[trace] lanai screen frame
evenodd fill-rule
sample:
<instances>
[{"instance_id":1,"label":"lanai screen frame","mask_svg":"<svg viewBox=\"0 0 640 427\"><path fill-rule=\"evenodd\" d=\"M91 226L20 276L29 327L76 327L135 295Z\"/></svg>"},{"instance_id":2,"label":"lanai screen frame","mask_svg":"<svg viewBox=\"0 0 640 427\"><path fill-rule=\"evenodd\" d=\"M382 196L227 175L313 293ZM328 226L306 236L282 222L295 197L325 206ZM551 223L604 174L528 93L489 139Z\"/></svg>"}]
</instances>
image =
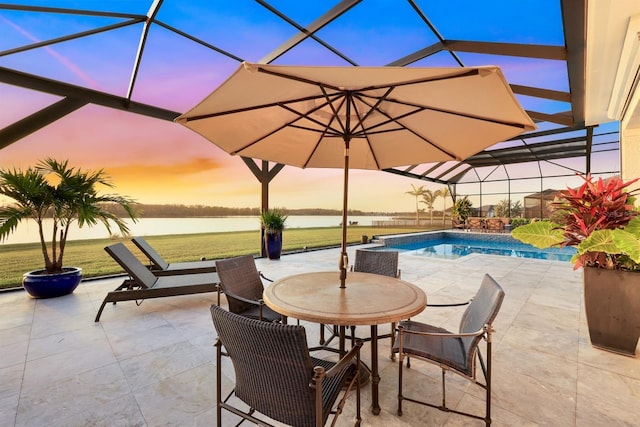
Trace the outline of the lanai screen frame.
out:
<instances>
[{"instance_id":1,"label":"lanai screen frame","mask_svg":"<svg viewBox=\"0 0 640 427\"><path fill-rule=\"evenodd\" d=\"M564 43L556 45L512 43L507 41L463 40L447 39L429 13L428 5L409 0L408 4L434 38L434 43L391 61L390 66L426 65L431 58L447 56L449 62L458 66L473 65L466 63L496 58L518 58L524 61L549 61L563 64L567 79L565 91L512 83L512 90L520 99L533 98L557 103L557 111L526 110L541 129L500 144L461 162L400 167L385 172L449 186L452 194L477 197L481 207L483 198L500 194L511 197L520 193L511 189L515 181L538 181L540 191L544 190L546 180L552 177L543 173L543 166L567 159L583 159L581 166L557 166L565 172L554 174L553 178L569 178L578 173L592 172L592 157L599 152L613 152L619 149L619 133L605 132L610 141L598 143L598 127L585 127L585 45L587 0L559 0L557 4L561 14ZM116 12L69 9L20 4L0 4L0 10L28 12L47 20L47 14L108 17L118 21L113 24L7 49L0 51L0 57L6 57L128 27L139 28L138 47L130 72L129 84L125 95L121 96L63 82L9 68L0 67L0 83L36 90L58 96L60 100L34 113L0 129L0 149L46 126L88 104L94 104L171 121L181 112L146 103L136 102L134 95L151 28L161 28L202 47L235 61L244 60L240 55L181 29L163 20L162 9L168 1L154 0L146 12ZM259 62L270 63L277 61L305 42L313 40L345 62L355 66L360 65L337 47L326 41L323 30L344 19L359 8L368 7L366 2L355 0L340 1L305 26L264 0L256 0L257 4L295 30L295 34L262 58ZM282 165L245 158L245 162L262 185L262 210L269 206L269 181L282 169ZM508 171L511 165L533 164L538 172L525 177L513 178ZM494 194L486 188L500 182L505 183L507 190ZM607 175L618 173L619 167L593 173ZM462 191L473 185L477 186L478 191Z\"/></svg>"}]
</instances>

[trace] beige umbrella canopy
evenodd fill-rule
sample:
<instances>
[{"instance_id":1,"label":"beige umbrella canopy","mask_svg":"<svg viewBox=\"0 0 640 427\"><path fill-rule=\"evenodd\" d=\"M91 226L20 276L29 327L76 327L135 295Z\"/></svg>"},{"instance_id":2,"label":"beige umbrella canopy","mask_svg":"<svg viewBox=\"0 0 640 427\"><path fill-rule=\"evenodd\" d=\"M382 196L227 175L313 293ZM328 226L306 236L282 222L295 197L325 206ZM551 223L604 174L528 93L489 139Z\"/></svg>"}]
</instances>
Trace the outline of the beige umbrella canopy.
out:
<instances>
[{"instance_id":1,"label":"beige umbrella canopy","mask_svg":"<svg viewBox=\"0 0 640 427\"><path fill-rule=\"evenodd\" d=\"M493 66L465 68L278 66L244 63L228 79L193 108L175 120L198 133L231 154L306 168L344 168L342 251L340 260L341 284L343 288L348 264L346 250L346 221L349 168L378 170L398 166L441 161L462 160L494 144L535 128L534 124L518 103L500 69Z\"/></svg>"}]
</instances>

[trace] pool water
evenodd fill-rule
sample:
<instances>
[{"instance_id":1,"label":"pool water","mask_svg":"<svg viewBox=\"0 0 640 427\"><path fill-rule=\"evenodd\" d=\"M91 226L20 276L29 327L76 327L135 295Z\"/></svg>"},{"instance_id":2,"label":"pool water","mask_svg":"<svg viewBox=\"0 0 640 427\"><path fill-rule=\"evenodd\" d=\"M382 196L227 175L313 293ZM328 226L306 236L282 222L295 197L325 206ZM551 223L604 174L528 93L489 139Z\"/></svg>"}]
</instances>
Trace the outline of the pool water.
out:
<instances>
[{"instance_id":1,"label":"pool water","mask_svg":"<svg viewBox=\"0 0 640 427\"><path fill-rule=\"evenodd\" d=\"M379 249L382 250L397 250L403 252L411 252L416 255L430 257L448 259L455 259L475 253L548 260L569 261L576 252L575 248L557 248L539 249L527 244L522 243L510 237L498 240L485 240L478 238L451 237L447 236L433 239L415 242L393 244Z\"/></svg>"}]
</instances>

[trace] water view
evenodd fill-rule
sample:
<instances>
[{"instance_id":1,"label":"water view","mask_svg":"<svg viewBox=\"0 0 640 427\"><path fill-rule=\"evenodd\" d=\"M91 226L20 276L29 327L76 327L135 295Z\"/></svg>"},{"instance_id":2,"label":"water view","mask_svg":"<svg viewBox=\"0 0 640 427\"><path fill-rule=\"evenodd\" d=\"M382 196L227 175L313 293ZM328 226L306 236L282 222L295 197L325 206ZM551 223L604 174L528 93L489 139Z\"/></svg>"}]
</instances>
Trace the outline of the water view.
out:
<instances>
[{"instance_id":1,"label":"water view","mask_svg":"<svg viewBox=\"0 0 640 427\"><path fill-rule=\"evenodd\" d=\"M150 236L154 235L187 234L219 232L260 230L260 224L257 216L231 216L233 217L197 218L140 218L136 224L129 220L124 221L129 225L132 235ZM341 222L341 216L289 216L286 223L286 228L338 227ZM0 245L39 242L37 225L32 221L25 221ZM90 228L85 226L81 229L74 225L69 233L69 240L75 240L109 238L109 234L104 225L100 224ZM387 220L392 218L385 216L349 216L347 220L353 224L368 226L372 226L372 221ZM112 232L116 232L118 228L112 228Z\"/></svg>"}]
</instances>

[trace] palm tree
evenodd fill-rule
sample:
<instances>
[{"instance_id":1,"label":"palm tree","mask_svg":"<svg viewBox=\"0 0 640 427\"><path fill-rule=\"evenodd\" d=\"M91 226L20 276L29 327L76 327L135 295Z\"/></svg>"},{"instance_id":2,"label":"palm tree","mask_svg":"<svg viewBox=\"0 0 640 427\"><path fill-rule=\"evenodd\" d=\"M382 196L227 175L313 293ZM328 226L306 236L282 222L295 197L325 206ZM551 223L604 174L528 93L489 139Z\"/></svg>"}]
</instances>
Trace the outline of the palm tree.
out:
<instances>
[{"instance_id":1,"label":"palm tree","mask_svg":"<svg viewBox=\"0 0 640 427\"><path fill-rule=\"evenodd\" d=\"M123 207L131 219L136 220L136 214L133 208L134 200L117 195L99 195L96 186L113 187L104 171L88 172L68 166L68 161L60 162L49 158L42 161L35 167L30 167L25 170L0 170L0 194L16 201L13 205L0 207L0 241L5 239L10 233L14 231L22 220L32 219L37 223L45 269L47 274L59 273L63 271L63 258L70 225L76 221L79 227L86 225L92 226L101 221L111 233L110 221L113 221L123 235L127 235L129 230L125 222L119 217L105 209L106 204L116 204ZM44 221L49 218L53 220L50 246L46 243Z\"/></svg>"},{"instance_id":2,"label":"palm tree","mask_svg":"<svg viewBox=\"0 0 640 427\"><path fill-rule=\"evenodd\" d=\"M433 224L433 207L434 203L437 198L437 195L433 192L431 190L427 189L422 196L422 200L421 202L427 205L427 209L429 210L430 214L430 220L432 226Z\"/></svg>"},{"instance_id":3,"label":"palm tree","mask_svg":"<svg viewBox=\"0 0 640 427\"><path fill-rule=\"evenodd\" d=\"M438 197L442 197L443 199L443 215L442 217L444 225L446 222L446 208L447 198L452 196L451 195L451 194L448 186L445 186L435 192L435 196Z\"/></svg>"},{"instance_id":4,"label":"palm tree","mask_svg":"<svg viewBox=\"0 0 640 427\"><path fill-rule=\"evenodd\" d=\"M412 184L411 183L412 191L407 191L406 194L409 194L415 197L416 201L416 226L419 226L419 197L421 197L427 190L425 190L423 186L416 187Z\"/></svg>"},{"instance_id":5,"label":"palm tree","mask_svg":"<svg viewBox=\"0 0 640 427\"><path fill-rule=\"evenodd\" d=\"M512 202L511 211L511 217L520 217L522 214L523 208L521 203L520 200L516 200L518 201Z\"/></svg>"},{"instance_id":6,"label":"palm tree","mask_svg":"<svg viewBox=\"0 0 640 427\"><path fill-rule=\"evenodd\" d=\"M494 207L494 213L496 217L509 217L510 205L510 201L507 199L503 199L498 202Z\"/></svg>"}]
</instances>

